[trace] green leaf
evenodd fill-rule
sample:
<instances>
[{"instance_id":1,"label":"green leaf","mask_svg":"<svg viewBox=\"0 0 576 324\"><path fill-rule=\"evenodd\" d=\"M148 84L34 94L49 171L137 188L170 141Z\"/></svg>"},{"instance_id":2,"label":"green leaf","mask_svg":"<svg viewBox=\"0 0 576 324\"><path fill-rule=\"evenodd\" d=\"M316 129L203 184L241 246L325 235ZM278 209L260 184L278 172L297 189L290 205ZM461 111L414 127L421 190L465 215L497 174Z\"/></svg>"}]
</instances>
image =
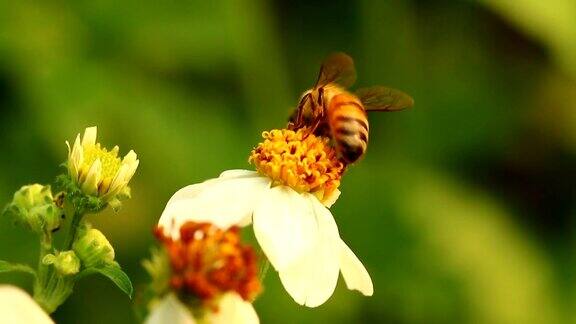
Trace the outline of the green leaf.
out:
<instances>
[{"instance_id":1,"label":"green leaf","mask_svg":"<svg viewBox=\"0 0 576 324\"><path fill-rule=\"evenodd\" d=\"M19 271L31 274L36 277L36 272L30 267L26 265L20 264L11 263L6 261L0 260L0 273L7 272Z\"/></svg>"},{"instance_id":2,"label":"green leaf","mask_svg":"<svg viewBox=\"0 0 576 324\"><path fill-rule=\"evenodd\" d=\"M133 287L129 277L126 273L122 271L121 267L116 263L108 264L101 267L96 268L92 268L86 269L84 274L97 273L101 274L109 279L119 288L131 298L133 294Z\"/></svg>"}]
</instances>

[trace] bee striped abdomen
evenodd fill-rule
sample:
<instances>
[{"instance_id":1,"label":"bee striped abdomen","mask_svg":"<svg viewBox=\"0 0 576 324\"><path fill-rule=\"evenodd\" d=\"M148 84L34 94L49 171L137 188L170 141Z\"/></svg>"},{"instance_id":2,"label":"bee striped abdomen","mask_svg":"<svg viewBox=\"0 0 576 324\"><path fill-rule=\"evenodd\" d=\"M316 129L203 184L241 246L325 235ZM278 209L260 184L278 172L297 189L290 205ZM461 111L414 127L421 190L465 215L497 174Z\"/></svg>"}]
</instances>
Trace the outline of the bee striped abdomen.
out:
<instances>
[{"instance_id":1,"label":"bee striped abdomen","mask_svg":"<svg viewBox=\"0 0 576 324\"><path fill-rule=\"evenodd\" d=\"M329 105L328 112L328 117L332 135L336 148L340 155L341 159L347 163L352 163L358 160L365 152L367 147L369 128L365 110L359 101L355 96L346 93L333 97Z\"/></svg>"}]
</instances>

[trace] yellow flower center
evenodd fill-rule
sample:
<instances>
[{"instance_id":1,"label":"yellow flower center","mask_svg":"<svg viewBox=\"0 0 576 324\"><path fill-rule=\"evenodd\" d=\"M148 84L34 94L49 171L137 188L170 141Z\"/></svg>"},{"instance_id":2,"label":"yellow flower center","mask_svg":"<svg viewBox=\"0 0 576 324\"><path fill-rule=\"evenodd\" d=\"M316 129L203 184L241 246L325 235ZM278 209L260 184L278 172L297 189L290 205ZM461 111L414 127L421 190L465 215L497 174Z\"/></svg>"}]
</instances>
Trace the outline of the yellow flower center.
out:
<instances>
[{"instance_id":1,"label":"yellow flower center","mask_svg":"<svg viewBox=\"0 0 576 324\"><path fill-rule=\"evenodd\" d=\"M315 136L306 128L302 128L295 131L283 129L263 132L262 136L265 140L252 151L249 162L254 164L258 172L271 178L276 185L286 185L299 192L308 192L314 194L322 201L338 188L345 167L339 160L333 147L329 145L329 138Z\"/></svg>"},{"instance_id":2,"label":"yellow flower center","mask_svg":"<svg viewBox=\"0 0 576 324\"><path fill-rule=\"evenodd\" d=\"M99 159L101 163L102 167L102 172L101 174L103 182L108 182L112 181L119 169L121 165L121 159L117 156L120 149L116 146L111 150L109 151L105 148L101 147L100 142L94 145L86 148L84 148L84 160L81 169L84 171L83 174L87 174L88 170L97 159Z\"/></svg>"}]
</instances>

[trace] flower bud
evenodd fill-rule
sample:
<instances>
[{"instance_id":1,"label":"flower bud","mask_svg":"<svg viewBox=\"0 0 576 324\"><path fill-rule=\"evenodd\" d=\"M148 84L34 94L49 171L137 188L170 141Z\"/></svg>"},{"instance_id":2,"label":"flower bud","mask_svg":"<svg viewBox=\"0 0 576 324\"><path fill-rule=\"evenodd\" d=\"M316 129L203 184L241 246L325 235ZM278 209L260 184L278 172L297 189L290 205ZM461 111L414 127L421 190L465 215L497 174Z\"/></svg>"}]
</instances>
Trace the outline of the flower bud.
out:
<instances>
[{"instance_id":1,"label":"flower bud","mask_svg":"<svg viewBox=\"0 0 576 324\"><path fill-rule=\"evenodd\" d=\"M101 265L111 263L114 261L115 255L114 249L107 239L98 229L89 228L81 232L79 236L72 246L74 250L83 263L86 268L97 267Z\"/></svg>"},{"instance_id":2,"label":"flower bud","mask_svg":"<svg viewBox=\"0 0 576 324\"><path fill-rule=\"evenodd\" d=\"M60 274L66 276L73 275L78 273L80 269L80 261L74 252L75 251L65 251L63 252L59 252L55 255L51 254L46 255L43 259L42 262L47 265L52 264Z\"/></svg>"},{"instance_id":3,"label":"flower bud","mask_svg":"<svg viewBox=\"0 0 576 324\"><path fill-rule=\"evenodd\" d=\"M6 210L13 215L18 223L22 223L29 227L32 231L39 233L43 232L50 232L59 228L62 211L54 202L50 186L45 186L38 184L23 186L23 187L14 194L13 201L8 206Z\"/></svg>"}]
</instances>

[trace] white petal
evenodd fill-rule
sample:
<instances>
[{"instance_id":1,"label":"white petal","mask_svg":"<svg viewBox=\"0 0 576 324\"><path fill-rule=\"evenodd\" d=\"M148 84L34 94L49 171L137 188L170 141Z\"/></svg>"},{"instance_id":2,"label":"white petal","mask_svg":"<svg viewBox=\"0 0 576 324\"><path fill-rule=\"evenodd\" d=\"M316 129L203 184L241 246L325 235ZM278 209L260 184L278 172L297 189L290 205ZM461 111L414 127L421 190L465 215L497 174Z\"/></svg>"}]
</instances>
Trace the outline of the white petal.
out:
<instances>
[{"instance_id":1,"label":"white petal","mask_svg":"<svg viewBox=\"0 0 576 324\"><path fill-rule=\"evenodd\" d=\"M97 130L97 126L92 126L94 127L89 127L85 129L84 135L82 139L82 146L85 147L90 147L96 144Z\"/></svg>"},{"instance_id":2,"label":"white petal","mask_svg":"<svg viewBox=\"0 0 576 324\"><path fill-rule=\"evenodd\" d=\"M170 294L165 297L154 307L144 323L147 324L195 324L196 322L191 313L178 299L174 294Z\"/></svg>"},{"instance_id":3,"label":"white petal","mask_svg":"<svg viewBox=\"0 0 576 324\"><path fill-rule=\"evenodd\" d=\"M337 227L333 217L328 209L323 206L314 196L308 194L308 200L311 200L314 207L314 215L318 225L318 239L317 243L313 248L308 250L307 253L288 268L279 272L282 283L287 291L297 303L310 307L316 307L324 303L333 293L337 283L339 271L339 265L338 252L336 248L339 240L339 236Z\"/></svg>"},{"instance_id":4,"label":"white petal","mask_svg":"<svg viewBox=\"0 0 576 324\"><path fill-rule=\"evenodd\" d=\"M98 184L101 180L102 169L102 165L100 159L96 159L92 164L88 172L84 181L81 186L82 191L87 194L92 195L96 195L98 191Z\"/></svg>"},{"instance_id":5,"label":"white petal","mask_svg":"<svg viewBox=\"0 0 576 324\"><path fill-rule=\"evenodd\" d=\"M231 178L250 177L259 177L261 176L258 172L249 170L237 169L232 169L234 170L229 170L222 172L219 176L219 178Z\"/></svg>"},{"instance_id":6,"label":"white petal","mask_svg":"<svg viewBox=\"0 0 576 324\"><path fill-rule=\"evenodd\" d=\"M2 285L0 288L0 323L7 324L18 324L22 323L41 324L51 324L55 323L51 319L29 295L21 289L14 286L6 285Z\"/></svg>"},{"instance_id":7,"label":"white petal","mask_svg":"<svg viewBox=\"0 0 576 324\"><path fill-rule=\"evenodd\" d=\"M188 221L209 222L225 230L231 226L241 224L245 225L250 223L249 219L252 215L255 206L263 194L270 186L271 180L264 177L250 177L248 178L218 178L209 180L198 186L190 187L184 192L180 191L171 198L161 217L161 224L171 224L176 228ZM175 239L179 234L173 233Z\"/></svg>"},{"instance_id":8,"label":"white petal","mask_svg":"<svg viewBox=\"0 0 576 324\"><path fill-rule=\"evenodd\" d=\"M289 187L285 186L276 186L265 193L254 211L253 220L254 232L260 246L276 270L281 271L290 265L315 246L318 236L318 229L317 222L314 216L313 207L310 201Z\"/></svg>"},{"instance_id":9,"label":"white petal","mask_svg":"<svg viewBox=\"0 0 576 324\"><path fill-rule=\"evenodd\" d=\"M214 324L259 324L259 318L251 303L244 301L237 293L227 293L220 299L217 312L212 312L207 315L207 323Z\"/></svg>"},{"instance_id":10,"label":"white petal","mask_svg":"<svg viewBox=\"0 0 576 324\"><path fill-rule=\"evenodd\" d=\"M172 207L176 201L188 198L192 198L199 194L204 187L204 183L200 183L187 186L177 191L169 200L159 220L158 225L162 227L165 235L169 235L176 239L179 237L179 227L175 225L176 219L175 212L173 212Z\"/></svg>"},{"instance_id":11,"label":"white petal","mask_svg":"<svg viewBox=\"0 0 576 324\"><path fill-rule=\"evenodd\" d=\"M335 189L329 196L325 197L324 198L323 204L328 208L330 208L337 200L341 193L341 191L337 189Z\"/></svg>"},{"instance_id":12,"label":"white petal","mask_svg":"<svg viewBox=\"0 0 576 324\"><path fill-rule=\"evenodd\" d=\"M349 247L345 243L342 239L339 243L340 247L340 268L347 287L351 290L357 290L366 296L373 296L373 284L370 276L364 266Z\"/></svg>"},{"instance_id":13,"label":"white petal","mask_svg":"<svg viewBox=\"0 0 576 324\"><path fill-rule=\"evenodd\" d=\"M180 199L193 198L197 196L200 192L202 187L206 184L214 183L223 180L220 178L225 178L252 177L262 177L258 173L254 171L236 169L234 170L229 170L225 171L220 174L219 178L210 179L202 183L195 184L184 187L177 191L170 199L167 204L167 206L175 201Z\"/></svg>"},{"instance_id":14,"label":"white petal","mask_svg":"<svg viewBox=\"0 0 576 324\"><path fill-rule=\"evenodd\" d=\"M186 199L195 197L200 193L202 188L204 187L205 183L197 183L199 184L195 184L184 187L178 190L169 200L167 204L167 206L174 202L178 200Z\"/></svg>"}]
</instances>

